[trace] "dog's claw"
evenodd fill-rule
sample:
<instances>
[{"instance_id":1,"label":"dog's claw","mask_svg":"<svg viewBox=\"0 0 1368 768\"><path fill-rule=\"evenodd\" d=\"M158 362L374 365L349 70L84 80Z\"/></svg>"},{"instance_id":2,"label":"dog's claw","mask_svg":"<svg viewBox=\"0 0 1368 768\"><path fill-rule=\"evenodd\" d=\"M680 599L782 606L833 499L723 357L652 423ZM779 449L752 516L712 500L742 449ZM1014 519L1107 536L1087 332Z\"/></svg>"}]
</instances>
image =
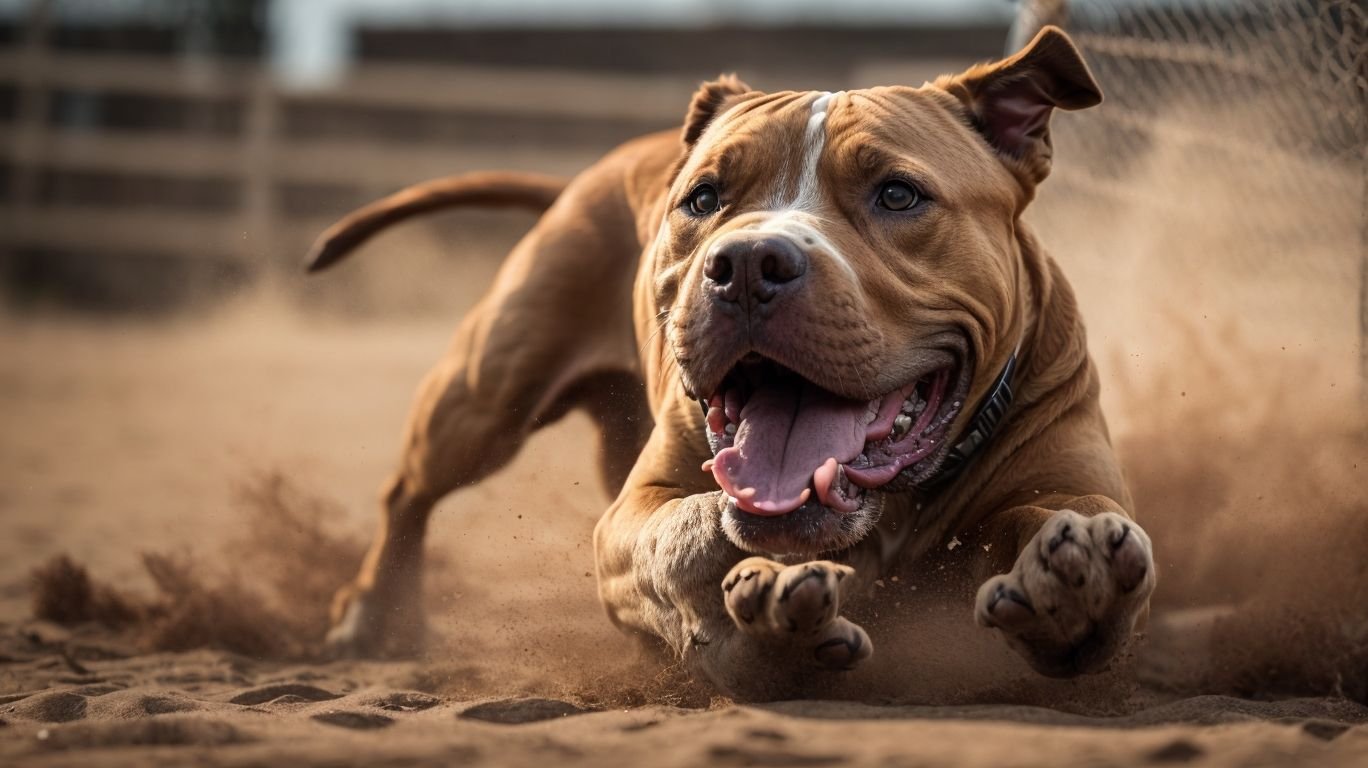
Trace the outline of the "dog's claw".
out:
<instances>
[{"instance_id":1,"label":"dog's claw","mask_svg":"<svg viewBox=\"0 0 1368 768\"><path fill-rule=\"evenodd\" d=\"M872 644L864 630L857 625L842 618L837 618L824 634L825 639L818 643L814 650L814 658L824 667L835 670L851 670L873 654Z\"/></svg>"}]
</instances>

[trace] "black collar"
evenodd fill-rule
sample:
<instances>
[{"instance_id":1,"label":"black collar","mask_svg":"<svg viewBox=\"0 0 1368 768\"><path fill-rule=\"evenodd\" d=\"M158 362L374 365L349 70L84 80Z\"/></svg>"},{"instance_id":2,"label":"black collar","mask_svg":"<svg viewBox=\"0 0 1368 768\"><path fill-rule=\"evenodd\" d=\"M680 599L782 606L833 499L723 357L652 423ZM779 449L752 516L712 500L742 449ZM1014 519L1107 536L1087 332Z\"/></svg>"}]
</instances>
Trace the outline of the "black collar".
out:
<instances>
[{"instance_id":1,"label":"black collar","mask_svg":"<svg viewBox=\"0 0 1368 768\"><path fill-rule=\"evenodd\" d=\"M962 440L948 452L937 473L917 485L917 490L924 493L939 489L955 478L990 440L1005 416L1014 396L1011 387L1012 380L1018 358L1014 351L971 420Z\"/></svg>"}]
</instances>

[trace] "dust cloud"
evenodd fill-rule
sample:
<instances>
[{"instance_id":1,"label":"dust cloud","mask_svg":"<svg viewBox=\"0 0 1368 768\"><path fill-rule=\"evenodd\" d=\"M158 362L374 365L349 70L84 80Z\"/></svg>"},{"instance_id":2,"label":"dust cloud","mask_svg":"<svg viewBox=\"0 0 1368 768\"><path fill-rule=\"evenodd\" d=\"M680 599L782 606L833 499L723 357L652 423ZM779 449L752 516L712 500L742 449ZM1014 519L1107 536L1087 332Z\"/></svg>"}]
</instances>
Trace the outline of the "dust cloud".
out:
<instances>
[{"instance_id":1,"label":"dust cloud","mask_svg":"<svg viewBox=\"0 0 1368 768\"><path fill-rule=\"evenodd\" d=\"M903 647L879 646L897 661L903 701L1048 703L1085 712L1118 713L1145 702L1210 692L1252 696L1341 695L1368 702L1368 431L1357 372L1358 213L1345 213L1357 190L1353 171L1294 154L1267 159L1315 181L1287 197L1258 163L1231 164L1180 142L1156 143L1142 160L1118 175L1092 172L1087 155L1070 161L1064 135L1059 168L1028 217L1072 280L1088 323L1091 349L1103 372L1104 402L1142 524L1152 536L1161 577L1145 635L1106 673L1068 686L1034 679L994 639L970 626L968 592L928 589L906 603L918 612ZM545 694L613 707L650 703L708 706L708 690L610 628L595 599L589 536L603 497L578 487L597 475L581 461L555 464L548 456L586 453L577 447L594 438L585 420L575 417L533 441L532 457L438 510L428 593L434 638L422 666L423 687L456 695ZM289 465L238 477L236 533L218 546L202 541L183 554L167 554L153 543L141 557L154 589L150 595L111 586L70 559L58 558L35 572L33 602L37 616L60 622L95 620L129 633L148 651L214 647L258 657L320 660L330 594L353 573L369 532L325 486L295 479ZM488 279L489 267L431 263L431 268ZM364 281L370 306L378 285Z\"/></svg>"}]
</instances>

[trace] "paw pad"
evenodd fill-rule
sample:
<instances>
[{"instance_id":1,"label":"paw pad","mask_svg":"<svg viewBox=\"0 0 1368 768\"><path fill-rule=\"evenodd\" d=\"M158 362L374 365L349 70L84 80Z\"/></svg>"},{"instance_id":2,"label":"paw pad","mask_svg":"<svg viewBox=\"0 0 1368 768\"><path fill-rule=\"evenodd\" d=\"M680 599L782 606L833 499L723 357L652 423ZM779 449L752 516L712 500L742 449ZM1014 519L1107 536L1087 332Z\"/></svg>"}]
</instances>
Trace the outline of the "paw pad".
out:
<instances>
[{"instance_id":1,"label":"paw pad","mask_svg":"<svg viewBox=\"0 0 1368 768\"><path fill-rule=\"evenodd\" d=\"M1105 665L1128 636L1154 585L1149 539L1141 528L1118 514L1104 513L1091 518L1066 510L1054 514L1041 528L1008 574L993 577L980 588L976 613L980 625L1000 629L1009 643L1040 672L1052 675L1066 675L1095 670Z\"/></svg>"},{"instance_id":2,"label":"paw pad","mask_svg":"<svg viewBox=\"0 0 1368 768\"><path fill-rule=\"evenodd\" d=\"M819 561L788 566L762 558L751 558L738 564L723 581L725 607L737 628L761 641L808 646L813 658L825 668L847 669L872 654L872 644L861 628L839 617L842 583L854 571L847 566L825 561Z\"/></svg>"}]
</instances>

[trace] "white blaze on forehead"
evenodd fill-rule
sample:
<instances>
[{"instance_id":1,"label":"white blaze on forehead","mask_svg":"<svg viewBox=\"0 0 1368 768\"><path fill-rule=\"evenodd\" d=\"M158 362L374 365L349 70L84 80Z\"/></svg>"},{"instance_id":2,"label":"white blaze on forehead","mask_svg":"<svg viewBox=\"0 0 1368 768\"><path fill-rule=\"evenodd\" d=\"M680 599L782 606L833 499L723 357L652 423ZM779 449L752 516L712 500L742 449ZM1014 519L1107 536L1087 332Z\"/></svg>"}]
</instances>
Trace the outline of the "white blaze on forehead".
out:
<instances>
[{"instance_id":1,"label":"white blaze on forehead","mask_svg":"<svg viewBox=\"0 0 1368 768\"><path fill-rule=\"evenodd\" d=\"M815 133L820 139L824 132L824 126L829 105L833 99L841 93L819 92L811 105L811 115L808 126L809 137Z\"/></svg>"},{"instance_id":2,"label":"white blaze on forehead","mask_svg":"<svg viewBox=\"0 0 1368 768\"><path fill-rule=\"evenodd\" d=\"M833 242L823 234L822 218L816 214L822 198L818 173L819 162L825 147L827 117L831 102L844 93L819 92L810 106L810 115L806 128L801 163L794 197L789 200L776 200L772 206L774 212L761 223L751 226L754 230L782 235L791 239L807 252L825 254L853 277L854 271Z\"/></svg>"},{"instance_id":3,"label":"white blaze on forehead","mask_svg":"<svg viewBox=\"0 0 1368 768\"><path fill-rule=\"evenodd\" d=\"M826 142L826 123L831 104L846 92L815 92L804 134L801 163L797 168L798 176L793 198L785 199L779 196L787 185L781 183L766 207L770 210L763 220L744 226L746 230L781 235L789 238L809 253L825 255L840 266L858 283L858 276L835 244L823 232L824 222L817 212L822 199L818 174L818 167ZM733 106L710 124L699 143L705 142L709 132L726 130L727 118L737 106ZM670 237L668 221L670 212L668 208L656 239L656 247L663 245Z\"/></svg>"},{"instance_id":4,"label":"white blaze on forehead","mask_svg":"<svg viewBox=\"0 0 1368 768\"><path fill-rule=\"evenodd\" d=\"M809 210L814 209L820 200L818 176L818 165L825 146L826 128L829 107L833 100L844 93L819 92L810 106L810 116L806 128L802 162L795 199L787 207L792 209Z\"/></svg>"}]
</instances>

